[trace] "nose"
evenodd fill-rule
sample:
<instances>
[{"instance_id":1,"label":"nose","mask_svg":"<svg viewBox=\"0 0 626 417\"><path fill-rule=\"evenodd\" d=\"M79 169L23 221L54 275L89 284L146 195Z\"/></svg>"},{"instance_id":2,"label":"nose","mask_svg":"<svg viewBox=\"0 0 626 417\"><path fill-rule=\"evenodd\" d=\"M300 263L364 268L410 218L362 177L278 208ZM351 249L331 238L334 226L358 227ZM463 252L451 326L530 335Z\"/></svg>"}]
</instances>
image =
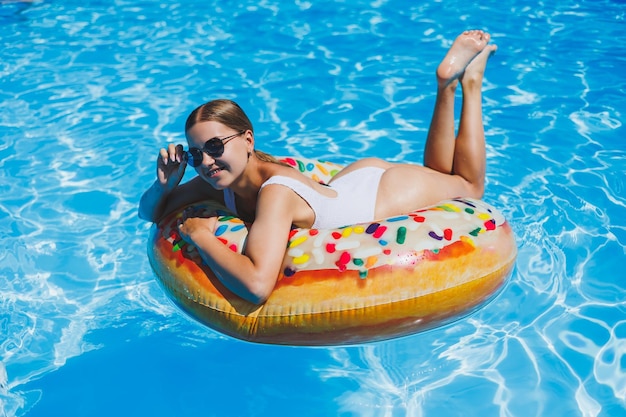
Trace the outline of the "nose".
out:
<instances>
[{"instance_id":1,"label":"nose","mask_svg":"<svg viewBox=\"0 0 626 417\"><path fill-rule=\"evenodd\" d=\"M209 166L213 165L215 163L215 159L207 152L202 152L203 157L202 161L202 165Z\"/></svg>"}]
</instances>

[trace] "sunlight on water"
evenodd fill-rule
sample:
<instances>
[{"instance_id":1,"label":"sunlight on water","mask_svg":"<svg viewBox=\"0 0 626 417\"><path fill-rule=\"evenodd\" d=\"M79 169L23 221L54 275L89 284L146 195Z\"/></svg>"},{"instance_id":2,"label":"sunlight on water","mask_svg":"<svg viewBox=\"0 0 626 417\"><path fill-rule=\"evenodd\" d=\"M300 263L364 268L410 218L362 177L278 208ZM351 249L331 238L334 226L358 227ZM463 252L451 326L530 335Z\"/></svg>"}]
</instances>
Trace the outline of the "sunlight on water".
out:
<instances>
[{"instance_id":1,"label":"sunlight on water","mask_svg":"<svg viewBox=\"0 0 626 417\"><path fill-rule=\"evenodd\" d=\"M0 217L5 225L0 232L0 416L107 415L111 403L119 404L116 415L195 415L211 408L212 415L491 416L626 416L626 312L622 267L626 254L626 147L623 140L626 38L623 28L626 10L621 2L501 2L496 6L455 1L408 6L400 1L214 3L139 3L120 0L108 2L0 2L0 136ZM514 274L500 295L481 310L446 327L389 342L327 349L297 349L248 345L216 334L187 319L169 302L156 283L144 253L149 226L136 217L138 198L153 180L158 147L184 141L182 126L189 110L214 97L235 98L250 115L261 149L277 155L302 155L345 163L366 155L419 163L436 93L435 67L458 32L471 26L488 29L499 47L487 70L483 103L489 165L486 200L502 210L514 229L520 249Z\"/></svg>"}]
</instances>

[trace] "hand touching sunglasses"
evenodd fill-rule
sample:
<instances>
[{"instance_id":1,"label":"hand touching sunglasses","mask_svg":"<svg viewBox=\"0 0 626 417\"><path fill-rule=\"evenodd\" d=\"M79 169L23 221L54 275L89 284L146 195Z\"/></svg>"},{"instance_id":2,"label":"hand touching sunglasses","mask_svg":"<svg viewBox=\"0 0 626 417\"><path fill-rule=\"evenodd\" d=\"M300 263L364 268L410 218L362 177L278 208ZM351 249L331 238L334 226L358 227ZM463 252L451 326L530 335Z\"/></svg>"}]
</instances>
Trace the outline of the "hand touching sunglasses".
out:
<instances>
[{"instance_id":1,"label":"hand touching sunglasses","mask_svg":"<svg viewBox=\"0 0 626 417\"><path fill-rule=\"evenodd\" d=\"M222 138L215 137L206 141L201 149L193 147L183 153L184 160L190 165L195 168L201 165L203 160L203 153L205 153L213 158L217 158L223 155L225 146L227 142L240 135L246 132L243 130L232 135Z\"/></svg>"}]
</instances>

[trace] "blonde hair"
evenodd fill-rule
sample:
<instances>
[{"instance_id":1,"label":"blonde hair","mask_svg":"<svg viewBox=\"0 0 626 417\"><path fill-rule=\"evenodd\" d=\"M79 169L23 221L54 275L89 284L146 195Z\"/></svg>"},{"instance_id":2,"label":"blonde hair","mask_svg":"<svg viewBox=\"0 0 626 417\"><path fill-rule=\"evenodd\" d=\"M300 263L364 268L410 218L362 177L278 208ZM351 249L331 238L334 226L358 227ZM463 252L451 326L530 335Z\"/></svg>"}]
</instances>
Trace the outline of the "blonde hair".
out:
<instances>
[{"instance_id":1,"label":"blonde hair","mask_svg":"<svg viewBox=\"0 0 626 417\"><path fill-rule=\"evenodd\" d=\"M245 113L238 104L233 101L226 99L217 99L203 104L192 111L187 118L185 125L185 132L189 131L194 125L200 122L215 121L220 123L236 131L244 131L249 130L254 133L253 125ZM257 158L262 161L288 166L288 164L283 163L271 155L255 149L254 152Z\"/></svg>"}]
</instances>

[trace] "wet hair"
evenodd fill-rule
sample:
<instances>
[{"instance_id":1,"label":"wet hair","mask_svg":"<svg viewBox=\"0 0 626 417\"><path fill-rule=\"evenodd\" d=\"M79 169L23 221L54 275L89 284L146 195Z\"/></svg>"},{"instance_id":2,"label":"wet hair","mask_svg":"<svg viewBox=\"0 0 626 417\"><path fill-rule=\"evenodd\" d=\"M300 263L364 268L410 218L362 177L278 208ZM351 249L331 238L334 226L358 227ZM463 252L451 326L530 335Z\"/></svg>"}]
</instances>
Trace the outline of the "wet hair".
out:
<instances>
[{"instance_id":1,"label":"wet hair","mask_svg":"<svg viewBox=\"0 0 626 417\"><path fill-rule=\"evenodd\" d=\"M249 130L254 133L252 124L245 113L238 104L233 101L226 99L217 99L201 105L191 112L188 117L185 124L185 132L189 131L194 125L200 122L213 121L218 122L236 131L244 131ZM276 163L285 165L271 155L255 149L254 151L257 158L262 161Z\"/></svg>"}]
</instances>

